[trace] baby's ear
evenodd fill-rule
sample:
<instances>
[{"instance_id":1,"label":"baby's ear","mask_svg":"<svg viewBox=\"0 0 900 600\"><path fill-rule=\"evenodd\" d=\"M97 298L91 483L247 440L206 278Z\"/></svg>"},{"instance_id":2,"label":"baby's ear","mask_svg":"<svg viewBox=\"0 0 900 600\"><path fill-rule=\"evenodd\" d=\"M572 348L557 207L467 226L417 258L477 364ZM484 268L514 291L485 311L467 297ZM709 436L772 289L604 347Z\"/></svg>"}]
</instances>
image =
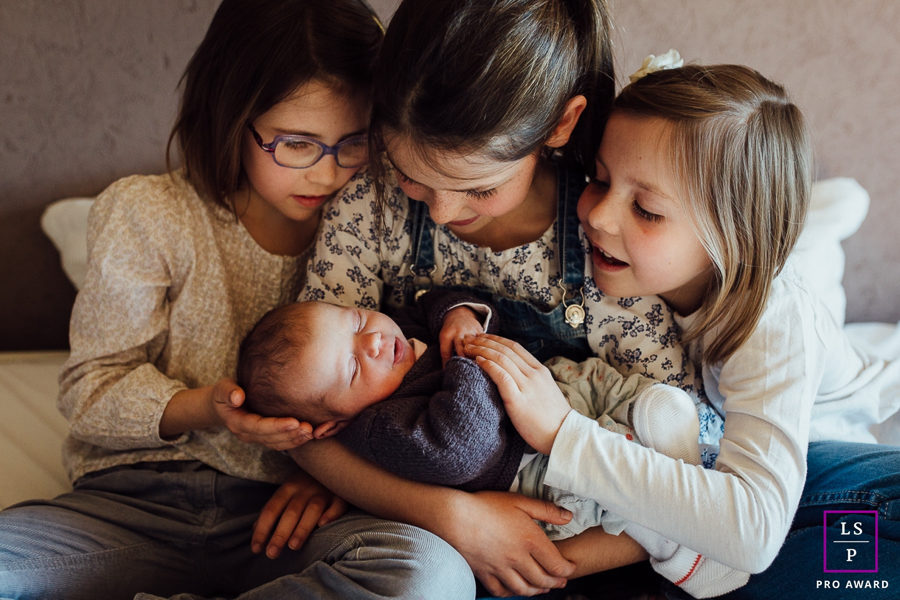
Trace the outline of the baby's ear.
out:
<instances>
[{"instance_id":1,"label":"baby's ear","mask_svg":"<svg viewBox=\"0 0 900 600\"><path fill-rule=\"evenodd\" d=\"M329 420L317 426L313 430L313 439L323 439L335 435L349 424L349 420Z\"/></svg>"}]
</instances>

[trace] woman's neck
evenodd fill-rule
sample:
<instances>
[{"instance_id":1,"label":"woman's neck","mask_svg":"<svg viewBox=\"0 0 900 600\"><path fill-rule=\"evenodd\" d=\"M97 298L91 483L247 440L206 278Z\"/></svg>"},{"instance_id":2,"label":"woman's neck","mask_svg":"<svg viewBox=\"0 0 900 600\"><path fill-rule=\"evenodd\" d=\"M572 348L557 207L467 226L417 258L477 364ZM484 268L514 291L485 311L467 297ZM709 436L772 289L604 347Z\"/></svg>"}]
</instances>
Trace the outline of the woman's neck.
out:
<instances>
[{"instance_id":1,"label":"woman's neck","mask_svg":"<svg viewBox=\"0 0 900 600\"><path fill-rule=\"evenodd\" d=\"M525 199L518 207L503 215L494 218L482 228L475 232L465 235L458 235L459 238L478 246L490 248L495 251L501 251L531 243L539 239L554 222L557 212L556 181L556 171L552 164L545 160L538 160L531 183Z\"/></svg>"}]
</instances>

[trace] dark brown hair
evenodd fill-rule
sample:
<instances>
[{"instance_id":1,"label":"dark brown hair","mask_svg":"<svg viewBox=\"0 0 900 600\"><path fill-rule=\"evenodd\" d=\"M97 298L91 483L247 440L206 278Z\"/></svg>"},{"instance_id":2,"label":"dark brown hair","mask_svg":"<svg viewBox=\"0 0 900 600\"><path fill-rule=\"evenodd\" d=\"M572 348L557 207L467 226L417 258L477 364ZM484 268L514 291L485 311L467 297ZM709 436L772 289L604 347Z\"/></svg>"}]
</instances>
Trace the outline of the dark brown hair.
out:
<instances>
[{"instance_id":1,"label":"dark brown hair","mask_svg":"<svg viewBox=\"0 0 900 600\"><path fill-rule=\"evenodd\" d=\"M231 208L227 198L244 182L241 162L241 144L247 124L287 97L299 86L314 79L333 84L336 89L367 93L371 85L372 64L382 38L382 28L371 8L360 0L223 0L215 14L205 36L187 66L181 82L183 89L179 112L168 142L167 160L170 172L172 143L177 142L187 177L201 196Z\"/></svg>"},{"instance_id":2,"label":"dark brown hair","mask_svg":"<svg viewBox=\"0 0 900 600\"><path fill-rule=\"evenodd\" d=\"M391 20L375 69L370 137L373 159L384 146L385 131L402 135L421 148L482 153L497 161L513 161L527 156L544 144L562 117L568 100L583 93L588 103L568 144L562 149L563 157L583 166L591 164L615 92L610 35L611 24L606 0L404 0ZM382 162L376 159L371 164L377 181L381 179Z\"/></svg>"},{"instance_id":3,"label":"dark brown hair","mask_svg":"<svg viewBox=\"0 0 900 600\"><path fill-rule=\"evenodd\" d=\"M292 416L304 419L317 424L311 408L309 414L304 414L304 408L321 406L323 399L311 395L305 398L286 398L285 393L286 385L295 389L305 387L291 380L291 366L302 360L302 354L309 346L312 334L309 324L308 310L314 303L296 302L272 309L262 317L244 339L240 345L237 369L237 382L246 393L245 408L260 415L273 417Z\"/></svg>"}]
</instances>

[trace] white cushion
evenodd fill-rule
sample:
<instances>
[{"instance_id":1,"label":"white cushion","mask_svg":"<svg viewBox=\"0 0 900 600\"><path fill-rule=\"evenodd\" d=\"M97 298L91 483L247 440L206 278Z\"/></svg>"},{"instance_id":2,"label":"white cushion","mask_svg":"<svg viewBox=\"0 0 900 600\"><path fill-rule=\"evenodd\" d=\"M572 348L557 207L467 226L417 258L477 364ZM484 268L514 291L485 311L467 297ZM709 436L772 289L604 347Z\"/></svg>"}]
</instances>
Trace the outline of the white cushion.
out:
<instances>
[{"instance_id":1,"label":"white cushion","mask_svg":"<svg viewBox=\"0 0 900 600\"><path fill-rule=\"evenodd\" d=\"M845 258L840 242L857 231L867 214L869 203L869 193L853 178L832 178L814 182L806 224L789 259L793 266L820 296L839 324L845 323L846 296L842 286Z\"/></svg>"},{"instance_id":2,"label":"white cushion","mask_svg":"<svg viewBox=\"0 0 900 600\"><path fill-rule=\"evenodd\" d=\"M85 276L87 265L87 221L93 198L78 197L59 200L49 205L45 210L41 219L41 227L60 253L62 268L77 290L81 287Z\"/></svg>"}]
</instances>

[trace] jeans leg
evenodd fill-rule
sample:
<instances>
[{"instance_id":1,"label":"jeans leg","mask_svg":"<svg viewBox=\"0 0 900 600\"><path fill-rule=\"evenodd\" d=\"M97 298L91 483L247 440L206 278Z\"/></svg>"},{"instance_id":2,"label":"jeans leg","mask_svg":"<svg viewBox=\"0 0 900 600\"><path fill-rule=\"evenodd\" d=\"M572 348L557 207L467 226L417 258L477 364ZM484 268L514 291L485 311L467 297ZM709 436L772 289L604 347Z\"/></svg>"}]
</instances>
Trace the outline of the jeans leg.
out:
<instances>
[{"instance_id":1,"label":"jeans leg","mask_svg":"<svg viewBox=\"0 0 900 600\"><path fill-rule=\"evenodd\" d=\"M471 600L475 595L474 575L461 555L447 543L434 534L410 525L378 519L361 513L351 513L316 531L295 556L294 563L301 568L239 596L239 600L263 600L267 598L329 598L370 599L389 598Z\"/></svg>"},{"instance_id":2,"label":"jeans leg","mask_svg":"<svg viewBox=\"0 0 900 600\"><path fill-rule=\"evenodd\" d=\"M98 514L119 509L109 502L95 503L97 499L79 492L72 492L52 501L27 503L10 508L0 513L0 598L56 598L69 600L130 599L138 591L153 587L160 589L160 573L166 573L164 578L175 587L161 589L183 589L191 583L192 575L187 558L178 548L155 540L141 532L110 521Z\"/></svg>"},{"instance_id":3,"label":"jeans leg","mask_svg":"<svg viewBox=\"0 0 900 600\"><path fill-rule=\"evenodd\" d=\"M474 598L474 576L462 556L440 538L419 528L352 513L316 531L297 553L286 549L276 561L249 551L253 521L276 487L230 477L193 463L126 468L85 478L73 492L53 500L27 503L0 512L0 598L125 599L146 592L148 598L181 594L185 597L223 597L256 600L266 598Z\"/></svg>"},{"instance_id":4,"label":"jeans leg","mask_svg":"<svg viewBox=\"0 0 900 600\"><path fill-rule=\"evenodd\" d=\"M773 563L765 572L752 576L746 586L726 596L731 599L810 598L846 599L851 600L895 598L900 590L900 447L839 442L818 442L810 444L807 479L799 507L785 544ZM853 538L855 542L878 544L878 573L840 573L826 572L824 559L833 540L854 529L854 523L859 523L862 534ZM825 528L824 511L876 511L876 515L864 513L834 514ZM877 516L878 537L873 536ZM859 565L867 570L872 564ZM829 570L835 567L829 558Z\"/></svg>"},{"instance_id":5,"label":"jeans leg","mask_svg":"<svg viewBox=\"0 0 900 600\"><path fill-rule=\"evenodd\" d=\"M285 550L278 559L272 560L262 555L252 555L243 549L219 563L217 567L226 573L239 573L240 585L247 591L233 597L237 600L266 600L277 598L372 600L384 598L470 600L475 596L474 576L464 559L448 544L438 537L424 530L405 524L382 520L357 512L352 512L332 523L316 530L298 551ZM198 600L209 597L198 594L184 593L171 596L169 600ZM139 594L136 599L142 600L161 599L159 595Z\"/></svg>"}]
</instances>

